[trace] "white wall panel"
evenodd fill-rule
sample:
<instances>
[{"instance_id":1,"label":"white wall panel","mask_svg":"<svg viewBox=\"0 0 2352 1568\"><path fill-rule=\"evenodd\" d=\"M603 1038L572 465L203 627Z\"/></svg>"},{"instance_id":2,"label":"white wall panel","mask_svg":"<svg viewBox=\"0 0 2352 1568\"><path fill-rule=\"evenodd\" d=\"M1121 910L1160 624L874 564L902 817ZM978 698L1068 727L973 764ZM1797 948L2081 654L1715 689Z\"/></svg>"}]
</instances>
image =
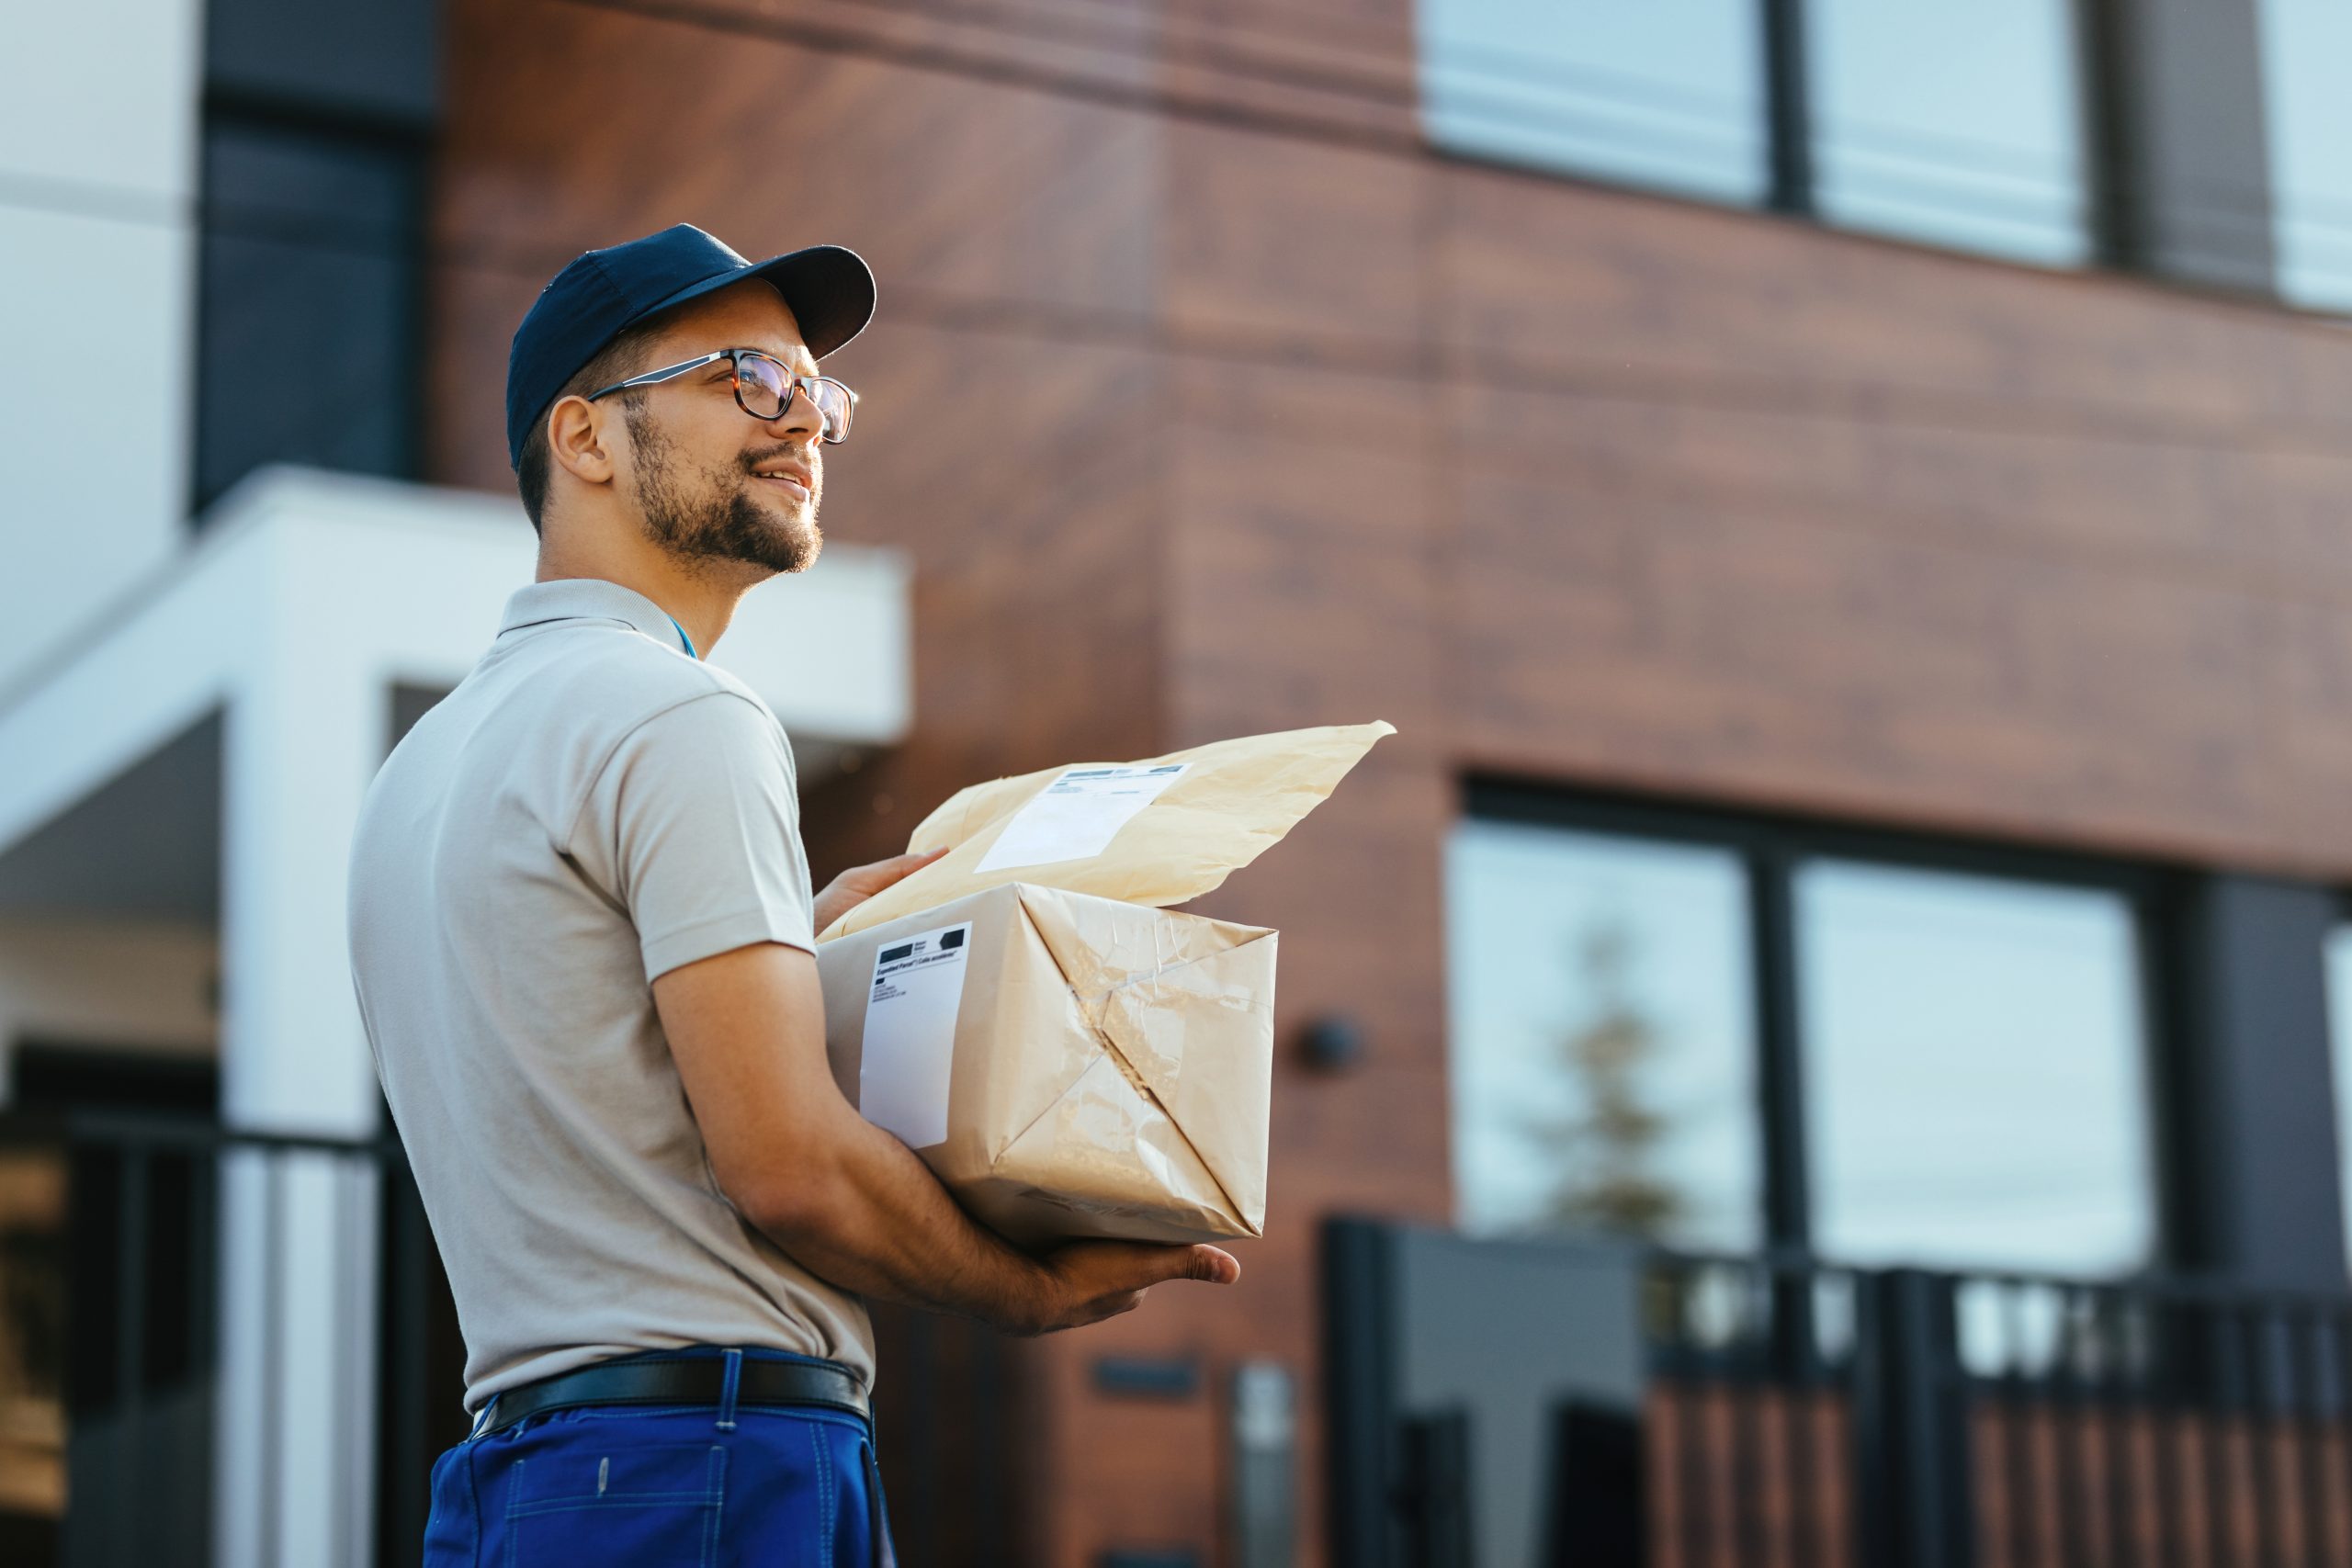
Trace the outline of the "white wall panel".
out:
<instances>
[{"instance_id":1,"label":"white wall panel","mask_svg":"<svg viewBox=\"0 0 2352 1568\"><path fill-rule=\"evenodd\" d=\"M73 4L13 6L0 59L0 694L26 667L179 543L187 490L196 186L202 14L199 0L74 0Z\"/></svg>"},{"instance_id":2,"label":"white wall panel","mask_svg":"<svg viewBox=\"0 0 2352 1568\"><path fill-rule=\"evenodd\" d=\"M187 487L194 239L185 229L0 205L0 694L46 649L77 630L131 581L181 544Z\"/></svg>"},{"instance_id":3,"label":"white wall panel","mask_svg":"<svg viewBox=\"0 0 2352 1568\"><path fill-rule=\"evenodd\" d=\"M197 0L73 0L65 4L29 4L9 7L6 46L0 48L0 204L56 203L90 210L108 196L132 193L182 202L194 189L202 11ZM59 186L96 187L88 191L52 188Z\"/></svg>"}]
</instances>

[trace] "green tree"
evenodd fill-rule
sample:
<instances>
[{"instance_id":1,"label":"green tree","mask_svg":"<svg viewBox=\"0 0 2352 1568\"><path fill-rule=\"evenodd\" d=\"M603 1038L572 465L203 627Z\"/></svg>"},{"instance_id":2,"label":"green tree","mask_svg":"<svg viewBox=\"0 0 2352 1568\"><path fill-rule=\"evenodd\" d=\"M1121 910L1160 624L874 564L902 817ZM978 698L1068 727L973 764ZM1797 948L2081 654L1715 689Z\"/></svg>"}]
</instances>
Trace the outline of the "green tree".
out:
<instances>
[{"instance_id":1,"label":"green tree","mask_svg":"<svg viewBox=\"0 0 2352 1568\"><path fill-rule=\"evenodd\" d=\"M1546 1224L1563 1228L1593 1229L1649 1239L1659 1239L1686 1213L1687 1198L1653 1168L1659 1145L1668 1130L1667 1117L1644 1100L1645 1069L1663 1047L1655 1023L1640 1010L1630 991L1634 941L1623 923L1612 920L1592 925L1573 943L1569 962L1578 977L1578 990L1589 1001L1582 1021L1565 1032L1557 1046L1562 1064L1579 1090L1579 1105L1573 1114L1538 1119L1534 1128L1557 1152L1558 1179L1545 1209Z\"/></svg>"}]
</instances>

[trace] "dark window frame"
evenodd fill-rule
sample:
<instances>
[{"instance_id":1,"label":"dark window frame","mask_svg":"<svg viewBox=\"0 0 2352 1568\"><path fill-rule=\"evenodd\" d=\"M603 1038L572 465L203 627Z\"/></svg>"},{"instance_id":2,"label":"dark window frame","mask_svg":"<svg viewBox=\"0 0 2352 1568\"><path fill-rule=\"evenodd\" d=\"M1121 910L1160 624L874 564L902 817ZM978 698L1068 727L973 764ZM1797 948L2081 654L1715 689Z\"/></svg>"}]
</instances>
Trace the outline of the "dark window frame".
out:
<instances>
[{"instance_id":1,"label":"dark window frame","mask_svg":"<svg viewBox=\"0 0 2352 1568\"><path fill-rule=\"evenodd\" d=\"M2141 151L2132 123L2137 102L2122 0L2057 0L2064 7L2075 45L2079 125L2082 133L2086 256L2076 271L2113 273L2195 288L2199 284L2171 276L2156 264L2137 188ZM1975 252L1927 240L1849 230L1826 220L1819 212L1813 87L1808 55L1809 0L1748 0L1758 15L1766 170L1765 193L1754 205L1706 199L1587 170L1527 171L1532 177L1569 179L1684 201L1784 217L1817 228L1956 255L1977 255ZM1425 139L1424 147L1436 157L1485 166L1490 161ZM2279 302L2275 283L2260 297Z\"/></svg>"},{"instance_id":2,"label":"dark window frame","mask_svg":"<svg viewBox=\"0 0 2352 1568\"><path fill-rule=\"evenodd\" d=\"M364 25L288 0L216 0L204 16L194 317L197 348L185 371L193 410L187 482L190 526L202 527L210 506L258 467L289 460L403 479L421 476L424 456L428 219L440 107L441 11L435 0L390 0L368 10ZM314 425L288 432L283 422L305 399L282 360L306 353L346 356L368 368ZM285 159L345 162L340 202L322 202L315 179L256 195L257 156ZM251 287L258 267L287 298L267 314L297 341L255 345L252 321L237 321L236 306L267 293ZM374 266L382 277L324 276L322 268ZM338 295L368 306L356 322L334 310ZM283 402L270 389L290 378L299 389Z\"/></svg>"},{"instance_id":3,"label":"dark window frame","mask_svg":"<svg viewBox=\"0 0 2352 1568\"><path fill-rule=\"evenodd\" d=\"M1729 851L1747 870L1750 914L1765 1247L1775 1251L1810 1253L1812 1243L1812 1161L1805 1114L1793 873L1805 862L1828 859L1894 868L1958 874L2117 895L2130 908L2138 954L2155 1246L2150 1268L2175 1267L2184 1254L2184 1215L2190 1202L2183 1099L2194 1083L2186 1062L2188 1010L2180 978L2188 935L2186 910L2191 875L2177 868L2076 852L1905 829L1866 827L1827 818L1679 802L1476 774L1463 782L1456 819L1508 822Z\"/></svg>"}]
</instances>

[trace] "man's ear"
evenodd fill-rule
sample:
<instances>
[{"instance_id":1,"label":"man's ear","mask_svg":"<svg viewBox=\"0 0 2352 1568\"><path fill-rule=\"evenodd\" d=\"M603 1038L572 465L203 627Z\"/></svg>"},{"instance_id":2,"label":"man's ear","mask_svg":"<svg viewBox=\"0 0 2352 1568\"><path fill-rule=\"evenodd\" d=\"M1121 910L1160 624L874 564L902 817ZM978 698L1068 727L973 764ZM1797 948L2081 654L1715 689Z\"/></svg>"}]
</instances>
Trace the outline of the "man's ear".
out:
<instances>
[{"instance_id":1,"label":"man's ear","mask_svg":"<svg viewBox=\"0 0 2352 1568\"><path fill-rule=\"evenodd\" d=\"M552 461L584 483L611 484L616 472L616 455L610 447L616 435L607 416L609 405L603 410L577 395L560 398L548 413L547 440Z\"/></svg>"}]
</instances>

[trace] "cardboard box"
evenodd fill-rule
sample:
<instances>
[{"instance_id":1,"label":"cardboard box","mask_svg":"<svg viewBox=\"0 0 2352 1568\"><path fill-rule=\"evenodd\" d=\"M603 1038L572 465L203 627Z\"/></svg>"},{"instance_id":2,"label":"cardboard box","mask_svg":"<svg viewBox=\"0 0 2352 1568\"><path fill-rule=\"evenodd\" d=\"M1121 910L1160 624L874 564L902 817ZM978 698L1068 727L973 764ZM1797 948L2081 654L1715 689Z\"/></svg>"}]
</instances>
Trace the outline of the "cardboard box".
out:
<instances>
[{"instance_id":1,"label":"cardboard box","mask_svg":"<svg viewBox=\"0 0 2352 1568\"><path fill-rule=\"evenodd\" d=\"M1390 727L1378 723L1242 738L1132 763L1090 763L989 783L958 793L915 829L910 850L947 849L942 858L851 910L822 933L818 953L832 1067L843 1091L867 1118L900 1135L978 1218L1019 1243L1089 1235L1172 1242L1258 1236L1265 1224L1276 933L1167 910L1219 885L1303 819Z\"/></svg>"},{"instance_id":2,"label":"cardboard box","mask_svg":"<svg viewBox=\"0 0 2352 1568\"><path fill-rule=\"evenodd\" d=\"M1272 931L1018 882L999 886L825 944L819 953L832 1068L845 1096L914 1148L975 1217L1018 1243L1091 1235L1172 1242L1261 1235L1265 1215L1276 934Z\"/></svg>"}]
</instances>

